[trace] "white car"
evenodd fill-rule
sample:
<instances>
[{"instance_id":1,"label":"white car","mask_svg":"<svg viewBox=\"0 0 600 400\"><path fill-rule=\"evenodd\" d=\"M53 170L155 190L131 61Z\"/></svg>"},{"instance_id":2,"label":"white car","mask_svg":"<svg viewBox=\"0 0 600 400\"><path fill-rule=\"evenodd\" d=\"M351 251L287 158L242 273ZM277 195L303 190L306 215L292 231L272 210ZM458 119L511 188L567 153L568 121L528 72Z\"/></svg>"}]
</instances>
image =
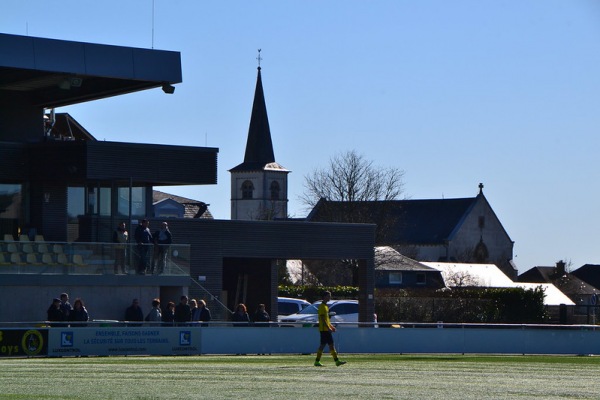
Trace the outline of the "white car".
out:
<instances>
[{"instance_id":1,"label":"white car","mask_svg":"<svg viewBox=\"0 0 600 400\"><path fill-rule=\"evenodd\" d=\"M338 327L345 327L349 326L356 327L358 322L358 300L335 300L327 303L329 308L330 321ZM322 301L318 301L305 308L301 311L295 314L280 318L281 326L291 327L314 326L318 323L318 308ZM375 322L377 321L375 315Z\"/></svg>"},{"instance_id":2,"label":"white car","mask_svg":"<svg viewBox=\"0 0 600 400\"><path fill-rule=\"evenodd\" d=\"M291 314L295 314L299 312L305 308L311 305L311 303L305 300L296 298L278 297L278 321L282 318Z\"/></svg>"}]
</instances>

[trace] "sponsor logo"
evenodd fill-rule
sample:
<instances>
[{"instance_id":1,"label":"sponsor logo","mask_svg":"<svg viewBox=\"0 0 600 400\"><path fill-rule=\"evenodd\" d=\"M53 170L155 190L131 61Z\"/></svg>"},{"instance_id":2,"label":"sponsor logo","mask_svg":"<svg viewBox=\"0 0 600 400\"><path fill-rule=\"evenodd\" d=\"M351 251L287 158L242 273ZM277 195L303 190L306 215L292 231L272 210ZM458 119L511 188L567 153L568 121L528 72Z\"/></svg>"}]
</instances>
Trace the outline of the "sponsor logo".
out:
<instances>
[{"instance_id":1,"label":"sponsor logo","mask_svg":"<svg viewBox=\"0 0 600 400\"><path fill-rule=\"evenodd\" d=\"M44 344L43 342L43 338L40 332L36 330L29 330L24 333L21 344L23 351L28 355L37 355L42 349Z\"/></svg>"},{"instance_id":2,"label":"sponsor logo","mask_svg":"<svg viewBox=\"0 0 600 400\"><path fill-rule=\"evenodd\" d=\"M72 331L67 331L69 332L61 332L61 347L73 347L73 339L74 335Z\"/></svg>"},{"instance_id":3,"label":"sponsor logo","mask_svg":"<svg viewBox=\"0 0 600 400\"><path fill-rule=\"evenodd\" d=\"M179 334L179 342L180 346L187 346L191 345L191 331L180 331Z\"/></svg>"}]
</instances>

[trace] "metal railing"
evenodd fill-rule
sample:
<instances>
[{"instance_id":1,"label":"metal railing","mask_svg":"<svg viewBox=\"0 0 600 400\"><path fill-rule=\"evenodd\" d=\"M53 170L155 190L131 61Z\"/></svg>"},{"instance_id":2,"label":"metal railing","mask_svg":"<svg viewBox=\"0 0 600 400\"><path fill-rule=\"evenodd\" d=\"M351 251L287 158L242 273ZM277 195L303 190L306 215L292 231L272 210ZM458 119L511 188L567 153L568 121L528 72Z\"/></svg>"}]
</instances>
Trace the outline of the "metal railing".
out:
<instances>
[{"instance_id":1,"label":"metal railing","mask_svg":"<svg viewBox=\"0 0 600 400\"><path fill-rule=\"evenodd\" d=\"M51 242L45 241L19 242L1 241L0 246L0 274L31 274L110 275L121 274L132 275L136 273L174 275L190 275L190 245L186 244L156 245L150 244L146 245L88 242Z\"/></svg>"}]
</instances>

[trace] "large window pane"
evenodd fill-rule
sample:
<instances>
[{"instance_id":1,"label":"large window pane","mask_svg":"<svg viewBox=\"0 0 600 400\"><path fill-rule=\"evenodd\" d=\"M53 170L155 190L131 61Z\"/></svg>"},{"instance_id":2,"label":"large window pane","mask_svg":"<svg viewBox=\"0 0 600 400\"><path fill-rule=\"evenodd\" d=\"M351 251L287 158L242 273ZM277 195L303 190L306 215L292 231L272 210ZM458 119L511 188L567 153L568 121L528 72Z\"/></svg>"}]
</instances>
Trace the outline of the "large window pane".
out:
<instances>
[{"instance_id":1,"label":"large window pane","mask_svg":"<svg viewBox=\"0 0 600 400\"><path fill-rule=\"evenodd\" d=\"M110 216L111 214L111 188L100 188L99 199L99 214L102 216Z\"/></svg>"},{"instance_id":2,"label":"large window pane","mask_svg":"<svg viewBox=\"0 0 600 400\"><path fill-rule=\"evenodd\" d=\"M81 187L69 187L68 192L67 209L69 222L78 222L78 216L86 214L85 213L86 200L85 195L85 188Z\"/></svg>"},{"instance_id":3,"label":"large window pane","mask_svg":"<svg viewBox=\"0 0 600 400\"><path fill-rule=\"evenodd\" d=\"M131 206L132 218L141 218L145 217L145 212L146 208L145 199L146 187L133 187L132 190L132 197ZM129 187L122 187L118 189L118 212L119 216L123 216L127 217L129 214Z\"/></svg>"},{"instance_id":4,"label":"large window pane","mask_svg":"<svg viewBox=\"0 0 600 400\"><path fill-rule=\"evenodd\" d=\"M21 212L21 206L22 188L20 184L0 184L0 218L20 218Z\"/></svg>"}]
</instances>

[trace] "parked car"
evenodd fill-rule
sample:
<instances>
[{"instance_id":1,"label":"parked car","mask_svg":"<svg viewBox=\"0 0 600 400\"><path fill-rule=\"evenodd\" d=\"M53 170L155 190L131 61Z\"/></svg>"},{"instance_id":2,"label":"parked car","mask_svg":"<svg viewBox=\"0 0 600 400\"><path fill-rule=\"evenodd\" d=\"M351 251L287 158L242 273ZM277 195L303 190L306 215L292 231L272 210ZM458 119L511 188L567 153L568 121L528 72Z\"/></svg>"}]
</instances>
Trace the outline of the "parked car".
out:
<instances>
[{"instance_id":1,"label":"parked car","mask_svg":"<svg viewBox=\"0 0 600 400\"><path fill-rule=\"evenodd\" d=\"M305 300L296 298L278 297L278 319L280 320L282 317L297 313L301 311L305 308L311 305L311 303Z\"/></svg>"},{"instance_id":2,"label":"parked car","mask_svg":"<svg viewBox=\"0 0 600 400\"><path fill-rule=\"evenodd\" d=\"M333 324L338 324L337 327L346 327L351 326L356 327L358 322L358 300L335 300L327 303L329 308L330 320ZM296 314L289 315L285 317L280 318L281 326L292 326L296 327L309 326L315 326L318 322L318 308L322 301L317 301ZM374 314L374 321L377 322L377 318Z\"/></svg>"}]
</instances>

